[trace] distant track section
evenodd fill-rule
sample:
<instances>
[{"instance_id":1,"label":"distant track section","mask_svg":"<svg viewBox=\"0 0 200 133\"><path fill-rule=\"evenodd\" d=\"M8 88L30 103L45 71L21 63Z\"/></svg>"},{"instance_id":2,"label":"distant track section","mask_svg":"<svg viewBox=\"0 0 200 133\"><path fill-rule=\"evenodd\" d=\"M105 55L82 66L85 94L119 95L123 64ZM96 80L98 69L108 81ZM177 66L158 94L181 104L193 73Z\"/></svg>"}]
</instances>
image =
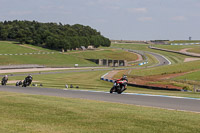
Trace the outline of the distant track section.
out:
<instances>
[{"instance_id":1,"label":"distant track section","mask_svg":"<svg viewBox=\"0 0 200 133\"><path fill-rule=\"evenodd\" d=\"M159 63L152 66L147 66L150 67L154 67L166 65L171 65L171 63L167 58L162 55L155 53L146 51L134 50L129 49L125 49L123 50L127 50L127 51L139 54L142 56L144 61L148 61L148 59L146 55L147 54L149 54L155 57L159 62Z\"/></svg>"}]
</instances>

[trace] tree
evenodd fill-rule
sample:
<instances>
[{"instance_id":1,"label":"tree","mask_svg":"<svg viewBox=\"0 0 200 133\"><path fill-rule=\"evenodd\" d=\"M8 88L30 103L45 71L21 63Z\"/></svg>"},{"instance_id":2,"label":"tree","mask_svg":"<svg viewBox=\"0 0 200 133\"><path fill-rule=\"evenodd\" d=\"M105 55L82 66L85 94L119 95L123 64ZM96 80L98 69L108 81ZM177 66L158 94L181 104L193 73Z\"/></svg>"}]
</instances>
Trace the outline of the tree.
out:
<instances>
[{"instance_id":1,"label":"tree","mask_svg":"<svg viewBox=\"0 0 200 133\"><path fill-rule=\"evenodd\" d=\"M55 23L42 23L35 21L21 21L16 20L12 21L8 21L0 22L0 39L5 40L12 39L17 40L21 43L26 43L30 44L49 48L59 50L63 48L66 49L73 49L81 47L79 46L83 46L87 47L88 45L92 45L96 47L103 46L110 46L110 42L109 39L102 36L100 32L97 32L97 30L90 27L91 26L86 26L79 24L72 25L72 26L68 24L64 25L60 23L59 24Z\"/></svg>"}]
</instances>

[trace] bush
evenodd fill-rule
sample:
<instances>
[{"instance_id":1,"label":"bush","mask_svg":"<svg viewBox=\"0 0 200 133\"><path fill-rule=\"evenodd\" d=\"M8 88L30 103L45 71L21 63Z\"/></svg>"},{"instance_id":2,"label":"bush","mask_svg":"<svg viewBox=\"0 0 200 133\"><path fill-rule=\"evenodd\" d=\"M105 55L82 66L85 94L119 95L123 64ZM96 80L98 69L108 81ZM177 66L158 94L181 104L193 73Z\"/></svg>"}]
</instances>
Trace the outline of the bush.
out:
<instances>
[{"instance_id":1,"label":"bush","mask_svg":"<svg viewBox=\"0 0 200 133\"><path fill-rule=\"evenodd\" d=\"M189 86L184 86L183 89L184 90L188 91L190 89Z\"/></svg>"}]
</instances>

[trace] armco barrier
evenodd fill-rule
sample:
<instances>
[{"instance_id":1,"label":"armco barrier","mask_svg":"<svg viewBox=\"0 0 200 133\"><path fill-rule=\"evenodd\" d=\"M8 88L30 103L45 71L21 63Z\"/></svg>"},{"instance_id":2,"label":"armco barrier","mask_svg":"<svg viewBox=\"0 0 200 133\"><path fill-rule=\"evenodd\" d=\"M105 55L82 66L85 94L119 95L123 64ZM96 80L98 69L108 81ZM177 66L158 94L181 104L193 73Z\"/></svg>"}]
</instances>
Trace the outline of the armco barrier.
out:
<instances>
[{"instance_id":1,"label":"armco barrier","mask_svg":"<svg viewBox=\"0 0 200 133\"><path fill-rule=\"evenodd\" d=\"M182 91L179 89L173 88L169 88L165 87L167 88L161 87L149 86L145 85L141 85L129 83L128 82L128 86L136 87L140 88L144 88L156 90L162 90L175 91Z\"/></svg>"}]
</instances>

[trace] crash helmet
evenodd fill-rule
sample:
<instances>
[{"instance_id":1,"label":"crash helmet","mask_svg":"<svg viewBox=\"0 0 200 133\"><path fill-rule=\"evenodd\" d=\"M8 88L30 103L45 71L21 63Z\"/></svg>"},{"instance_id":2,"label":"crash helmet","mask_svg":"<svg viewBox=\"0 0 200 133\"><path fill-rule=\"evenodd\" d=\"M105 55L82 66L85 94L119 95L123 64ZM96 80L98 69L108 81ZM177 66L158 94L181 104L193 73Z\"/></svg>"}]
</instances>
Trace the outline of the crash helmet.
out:
<instances>
[{"instance_id":1,"label":"crash helmet","mask_svg":"<svg viewBox=\"0 0 200 133\"><path fill-rule=\"evenodd\" d=\"M9 76L5 75L5 79L6 78Z\"/></svg>"},{"instance_id":2,"label":"crash helmet","mask_svg":"<svg viewBox=\"0 0 200 133\"><path fill-rule=\"evenodd\" d=\"M122 78L124 79L127 79L127 76L125 75L124 74Z\"/></svg>"}]
</instances>

